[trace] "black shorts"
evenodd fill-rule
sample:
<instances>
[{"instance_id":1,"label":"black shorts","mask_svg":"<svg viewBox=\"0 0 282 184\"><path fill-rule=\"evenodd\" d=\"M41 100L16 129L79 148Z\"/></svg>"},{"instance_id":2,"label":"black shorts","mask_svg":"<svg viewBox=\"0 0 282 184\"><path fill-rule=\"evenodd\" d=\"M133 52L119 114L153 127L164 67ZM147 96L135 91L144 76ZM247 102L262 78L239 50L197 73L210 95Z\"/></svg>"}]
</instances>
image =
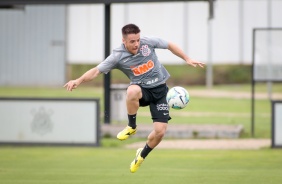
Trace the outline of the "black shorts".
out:
<instances>
[{"instance_id":1,"label":"black shorts","mask_svg":"<svg viewBox=\"0 0 282 184\"><path fill-rule=\"evenodd\" d=\"M139 104L141 107L148 106L150 107L150 110L153 122L160 122L167 123L171 118L169 115L169 108L168 104L166 100L166 95L168 91L168 88L166 84L163 84L153 88L142 88L140 85L142 92L142 98L139 100Z\"/></svg>"}]
</instances>

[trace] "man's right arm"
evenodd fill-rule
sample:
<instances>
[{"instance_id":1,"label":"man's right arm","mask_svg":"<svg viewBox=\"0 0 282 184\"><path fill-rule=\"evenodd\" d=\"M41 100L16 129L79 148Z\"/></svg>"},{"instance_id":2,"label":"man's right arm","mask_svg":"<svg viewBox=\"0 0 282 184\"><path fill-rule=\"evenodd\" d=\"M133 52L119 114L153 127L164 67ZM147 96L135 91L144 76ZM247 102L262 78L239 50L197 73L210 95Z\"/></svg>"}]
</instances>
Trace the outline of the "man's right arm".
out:
<instances>
[{"instance_id":1,"label":"man's right arm","mask_svg":"<svg viewBox=\"0 0 282 184\"><path fill-rule=\"evenodd\" d=\"M74 89L78 87L81 83L90 81L97 77L101 72L99 71L97 67L95 67L91 69L86 72L80 77L75 80L71 80L64 85L68 91L72 91L72 89Z\"/></svg>"}]
</instances>

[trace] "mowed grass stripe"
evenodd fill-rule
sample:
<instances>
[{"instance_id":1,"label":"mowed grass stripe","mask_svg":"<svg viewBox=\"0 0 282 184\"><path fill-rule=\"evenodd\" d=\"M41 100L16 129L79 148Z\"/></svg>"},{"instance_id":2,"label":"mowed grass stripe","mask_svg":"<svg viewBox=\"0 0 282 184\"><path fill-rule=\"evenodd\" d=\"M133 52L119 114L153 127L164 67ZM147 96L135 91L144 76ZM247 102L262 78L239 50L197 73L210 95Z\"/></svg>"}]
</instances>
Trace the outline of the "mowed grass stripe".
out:
<instances>
[{"instance_id":1,"label":"mowed grass stripe","mask_svg":"<svg viewBox=\"0 0 282 184\"><path fill-rule=\"evenodd\" d=\"M91 183L104 184L113 183L117 184L132 183L140 184L146 183L155 184L159 183L166 184L177 183L184 184L188 183L219 184L231 184L235 183L246 184L261 184L265 183L280 184L282 179L281 173L282 169L282 150L273 150L269 149L259 150L235 150L231 151L215 150L207 150L203 151L197 150L192 151L188 150L161 150L155 149L147 158L138 172L133 174L129 172L129 164L133 159L136 151L132 149L112 148L96 148L74 147L0 147L0 181L5 184L54 183L82 183L86 184Z\"/></svg>"}]
</instances>

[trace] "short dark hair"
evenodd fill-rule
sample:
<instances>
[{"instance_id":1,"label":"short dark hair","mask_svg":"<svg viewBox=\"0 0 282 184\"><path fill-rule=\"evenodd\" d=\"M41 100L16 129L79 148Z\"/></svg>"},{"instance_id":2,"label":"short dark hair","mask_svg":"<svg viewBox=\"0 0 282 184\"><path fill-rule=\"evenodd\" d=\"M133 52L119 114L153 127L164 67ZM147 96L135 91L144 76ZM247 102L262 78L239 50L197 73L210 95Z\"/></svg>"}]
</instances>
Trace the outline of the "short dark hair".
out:
<instances>
[{"instance_id":1,"label":"short dark hair","mask_svg":"<svg viewBox=\"0 0 282 184\"><path fill-rule=\"evenodd\" d=\"M122 29L122 33L123 37L128 35L129 34L136 34L140 33L140 30L138 26L134 24L129 24L125 25Z\"/></svg>"}]
</instances>

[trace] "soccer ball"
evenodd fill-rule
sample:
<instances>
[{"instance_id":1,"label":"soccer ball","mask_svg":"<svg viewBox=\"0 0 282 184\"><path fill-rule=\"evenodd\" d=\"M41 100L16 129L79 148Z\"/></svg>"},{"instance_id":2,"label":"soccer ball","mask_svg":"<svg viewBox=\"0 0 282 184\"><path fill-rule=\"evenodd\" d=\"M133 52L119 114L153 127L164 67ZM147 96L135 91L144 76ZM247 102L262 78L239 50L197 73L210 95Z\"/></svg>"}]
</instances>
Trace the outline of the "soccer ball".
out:
<instances>
[{"instance_id":1,"label":"soccer ball","mask_svg":"<svg viewBox=\"0 0 282 184\"><path fill-rule=\"evenodd\" d=\"M176 86L172 88L168 91L166 98L168 104L171 108L176 109L182 109L186 107L189 101L189 94L187 90L182 87L178 86Z\"/></svg>"}]
</instances>

